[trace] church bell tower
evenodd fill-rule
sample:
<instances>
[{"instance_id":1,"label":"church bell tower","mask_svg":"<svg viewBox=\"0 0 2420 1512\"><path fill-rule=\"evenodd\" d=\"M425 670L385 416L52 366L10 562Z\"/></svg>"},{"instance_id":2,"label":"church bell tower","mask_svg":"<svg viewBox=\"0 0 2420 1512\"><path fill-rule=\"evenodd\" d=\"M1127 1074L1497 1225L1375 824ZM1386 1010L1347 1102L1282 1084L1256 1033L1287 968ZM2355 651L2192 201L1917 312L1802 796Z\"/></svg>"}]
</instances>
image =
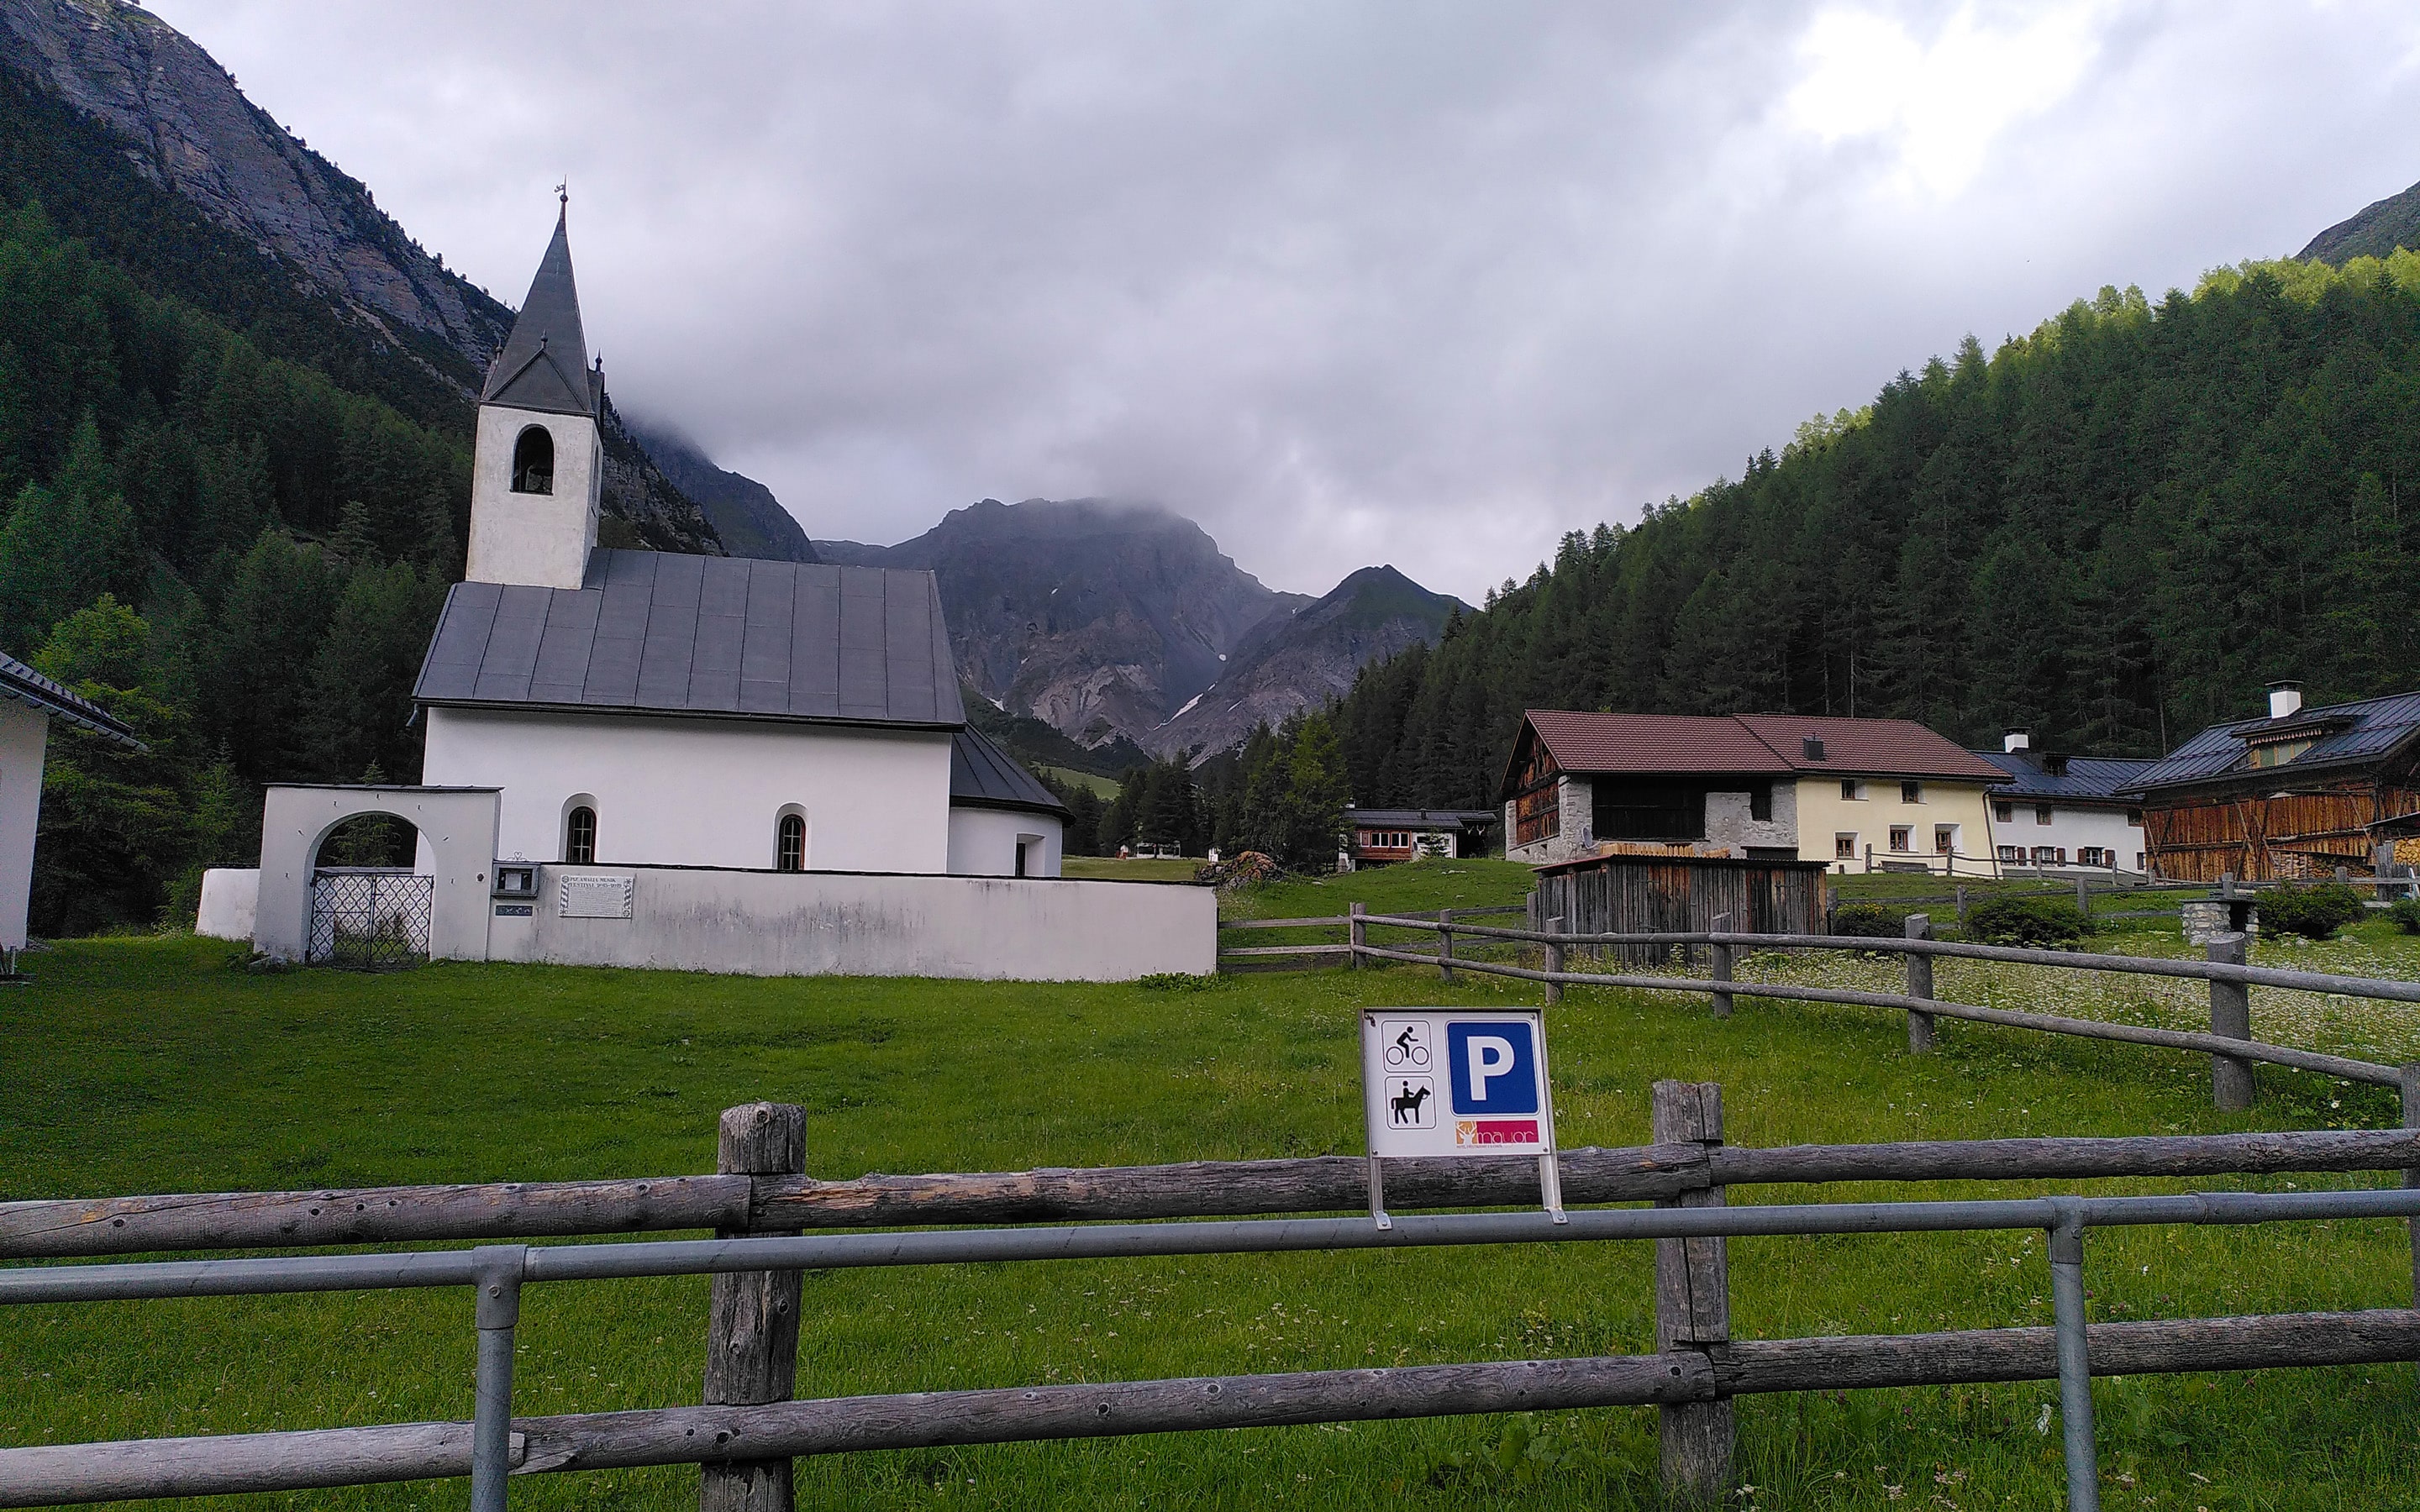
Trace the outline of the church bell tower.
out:
<instances>
[{"instance_id":1,"label":"church bell tower","mask_svg":"<svg viewBox=\"0 0 2420 1512\"><path fill-rule=\"evenodd\" d=\"M567 200L509 338L489 371L477 415L466 580L571 589L581 587L597 533L601 473L601 368L588 365L567 239Z\"/></svg>"}]
</instances>

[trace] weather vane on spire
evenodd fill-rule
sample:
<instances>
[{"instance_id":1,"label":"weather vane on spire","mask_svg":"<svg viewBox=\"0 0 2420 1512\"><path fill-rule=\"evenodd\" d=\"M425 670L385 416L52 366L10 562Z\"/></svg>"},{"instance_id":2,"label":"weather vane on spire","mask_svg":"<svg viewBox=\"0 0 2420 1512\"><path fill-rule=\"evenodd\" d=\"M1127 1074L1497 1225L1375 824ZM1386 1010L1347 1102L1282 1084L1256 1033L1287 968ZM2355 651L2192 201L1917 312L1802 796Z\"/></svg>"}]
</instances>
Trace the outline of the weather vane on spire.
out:
<instances>
[{"instance_id":1,"label":"weather vane on spire","mask_svg":"<svg viewBox=\"0 0 2420 1512\"><path fill-rule=\"evenodd\" d=\"M565 179L559 182L555 187L555 191L558 195L559 205L567 208L567 175Z\"/></svg>"}]
</instances>

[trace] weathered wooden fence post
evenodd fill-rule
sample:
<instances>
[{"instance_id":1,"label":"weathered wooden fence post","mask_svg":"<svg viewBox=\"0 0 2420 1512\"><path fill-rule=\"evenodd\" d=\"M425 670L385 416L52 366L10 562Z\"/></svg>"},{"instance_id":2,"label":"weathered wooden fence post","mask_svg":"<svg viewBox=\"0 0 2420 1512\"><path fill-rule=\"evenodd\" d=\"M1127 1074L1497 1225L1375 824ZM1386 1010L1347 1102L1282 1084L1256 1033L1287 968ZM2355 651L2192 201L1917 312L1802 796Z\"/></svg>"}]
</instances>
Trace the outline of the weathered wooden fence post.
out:
<instances>
[{"instance_id":1,"label":"weathered wooden fence post","mask_svg":"<svg viewBox=\"0 0 2420 1512\"><path fill-rule=\"evenodd\" d=\"M2091 913L2091 905L2086 878L2080 875L2075 880L2075 893L2076 904L2080 915L2088 930L2090 926Z\"/></svg>"},{"instance_id":2,"label":"weathered wooden fence post","mask_svg":"<svg viewBox=\"0 0 2420 1512\"><path fill-rule=\"evenodd\" d=\"M1367 943L1365 916L1367 912L1367 905L1359 901L1349 903L1348 941L1350 965L1355 970L1363 969L1365 964L1364 950Z\"/></svg>"},{"instance_id":3,"label":"weathered wooden fence post","mask_svg":"<svg viewBox=\"0 0 2420 1512\"><path fill-rule=\"evenodd\" d=\"M1930 1000L1934 996L1932 956L1910 951L1905 957L1906 996ZM1909 1048L1912 1054L1928 1053L1934 1047L1935 1015L1928 1011L1911 1009L1908 1013L1907 1028ZM1931 940L1934 933L1928 915L1909 915L1904 921L1904 934L1908 940Z\"/></svg>"},{"instance_id":4,"label":"weathered wooden fence post","mask_svg":"<svg viewBox=\"0 0 2420 1512\"><path fill-rule=\"evenodd\" d=\"M1551 974L1559 974L1564 968L1563 948L1559 942L1550 941L1544 946L1545 970ZM1548 1006L1558 1005L1561 1001L1562 984L1558 980L1549 980L1545 984L1544 1000ZM1560 934L1563 929L1563 916L1552 916L1544 921L1544 932L1550 934Z\"/></svg>"},{"instance_id":5,"label":"weathered wooden fence post","mask_svg":"<svg viewBox=\"0 0 2420 1512\"><path fill-rule=\"evenodd\" d=\"M1718 941L1710 946L1711 976L1714 981L1727 983L1733 980L1733 962L1731 946ZM1726 991L1716 991L1712 995L1713 1015L1717 1019L1727 1019L1731 1016L1734 1005L1733 994ZM1732 916L1727 913L1714 916L1711 921L1711 931L1717 934L1730 933L1732 925Z\"/></svg>"},{"instance_id":6,"label":"weathered wooden fence post","mask_svg":"<svg viewBox=\"0 0 2420 1512\"><path fill-rule=\"evenodd\" d=\"M801 1288L800 1272L721 1273L712 1277L706 1366L702 1398L706 1404L754 1405L789 1400L795 1391ZM758 1176L804 1174L804 1110L798 1105L757 1103L725 1110L721 1116L718 1143L718 1173ZM790 1459L714 1462L702 1467L700 1512L790 1512L794 1505ZM754 1230L718 1229L718 1237L740 1237Z\"/></svg>"},{"instance_id":7,"label":"weathered wooden fence post","mask_svg":"<svg viewBox=\"0 0 2420 1512\"><path fill-rule=\"evenodd\" d=\"M1730 1342L1727 1240L1714 1239L1657 1240L1655 1266L1656 1333L1658 1352L1688 1350L1718 1354ZM1730 1492L1735 1437L1734 1408L1728 1397L1660 1408L1659 1442L1662 1486L1669 1505L1698 1508L1717 1508ZM1711 1149L1724 1143L1720 1084L1659 1081L1652 1085L1652 1135L1655 1143L1698 1143ZM1656 1201L1658 1207L1720 1207L1726 1204L1725 1187L1712 1185Z\"/></svg>"},{"instance_id":8,"label":"weathered wooden fence post","mask_svg":"<svg viewBox=\"0 0 2420 1512\"><path fill-rule=\"evenodd\" d=\"M1441 980L1445 985L1452 985L1456 980L1451 963L1454 953L1453 935L1450 928L1451 909L1446 908L1438 910L1438 951Z\"/></svg>"},{"instance_id":9,"label":"weathered wooden fence post","mask_svg":"<svg viewBox=\"0 0 2420 1512\"><path fill-rule=\"evenodd\" d=\"M1962 884L1954 887L1954 899L1957 925L1962 933L1966 930L1968 919L1968 896L1966 887Z\"/></svg>"},{"instance_id":10,"label":"weathered wooden fence post","mask_svg":"<svg viewBox=\"0 0 2420 1512\"><path fill-rule=\"evenodd\" d=\"M2407 1062L2398 1069L2403 1126L2408 1130L2420 1131L2420 1062ZM2412 1248L2413 1306L2420 1309L2420 1216L2407 1220ZM2403 1174L2403 1185L2408 1189L2420 1188L2420 1168L2407 1168Z\"/></svg>"},{"instance_id":11,"label":"weathered wooden fence post","mask_svg":"<svg viewBox=\"0 0 2420 1512\"><path fill-rule=\"evenodd\" d=\"M2211 1034L2242 1040L2251 1039L2248 984L2212 980L2210 984ZM2213 1055L2211 1060L2214 1105L2223 1111L2244 1111L2254 1104L2254 1085L2251 1062L2242 1058ZM2247 936L2240 933L2225 933L2212 939L2207 948L2207 958L2213 964L2243 965L2247 959Z\"/></svg>"}]
</instances>

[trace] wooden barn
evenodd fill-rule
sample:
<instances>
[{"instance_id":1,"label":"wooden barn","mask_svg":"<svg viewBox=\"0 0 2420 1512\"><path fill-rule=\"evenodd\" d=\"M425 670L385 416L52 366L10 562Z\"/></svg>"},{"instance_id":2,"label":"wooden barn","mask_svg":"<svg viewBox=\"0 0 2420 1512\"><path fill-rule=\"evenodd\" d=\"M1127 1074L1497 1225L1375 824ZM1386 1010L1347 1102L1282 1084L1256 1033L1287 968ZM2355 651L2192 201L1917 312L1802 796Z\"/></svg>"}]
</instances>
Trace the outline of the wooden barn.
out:
<instances>
[{"instance_id":1,"label":"wooden barn","mask_svg":"<svg viewBox=\"0 0 2420 1512\"><path fill-rule=\"evenodd\" d=\"M1562 932L1571 933L1697 932L1711 930L1716 916L1730 915L1732 929L1745 932L1815 934L1825 933L1827 869L1823 863L1780 859L1739 859L1682 855L1603 854L1540 867L1530 903L1532 928L1544 928L1547 919L1560 918ZM1632 964L1653 964L1670 958L1669 946L1617 947L1607 952Z\"/></svg>"},{"instance_id":2,"label":"wooden barn","mask_svg":"<svg viewBox=\"0 0 2420 1512\"><path fill-rule=\"evenodd\" d=\"M2169 880L2213 881L2227 873L2247 881L2328 877L2340 865L2366 872L2404 817L2420 814L2420 692L2305 709L2298 687L2281 683L2271 689L2269 717L2210 726L2144 772L2138 784L2149 868Z\"/></svg>"}]
</instances>

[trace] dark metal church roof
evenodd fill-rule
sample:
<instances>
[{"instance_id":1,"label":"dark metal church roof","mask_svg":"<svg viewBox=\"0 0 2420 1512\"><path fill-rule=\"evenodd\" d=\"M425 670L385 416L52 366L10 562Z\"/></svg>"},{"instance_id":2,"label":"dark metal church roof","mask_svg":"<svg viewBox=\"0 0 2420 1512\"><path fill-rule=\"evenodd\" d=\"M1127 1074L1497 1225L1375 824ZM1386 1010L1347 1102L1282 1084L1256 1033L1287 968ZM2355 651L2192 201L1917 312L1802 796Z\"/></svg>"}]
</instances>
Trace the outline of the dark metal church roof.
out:
<instances>
[{"instance_id":1,"label":"dark metal church roof","mask_svg":"<svg viewBox=\"0 0 2420 1512\"><path fill-rule=\"evenodd\" d=\"M953 739L950 793L952 806L1044 811L1064 819L1070 816L1067 808L1026 768L972 727L958 729Z\"/></svg>"},{"instance_id":2,"label":"dark metal church roof","mask_svg":"<svg viewBox=\"0 0 2420 1512\"><path fill-rule=\"evenodd\" d=\"M464 581L451 589L414 689L421 704L590 710L955 729L966 720L936 581L928 571L840 566L600 548L592 553L582 587L573 590Z\"/></svg>"},{"instance_id":3,"label":"dark metal church roof","mask_svg":"<svg viewBox=\"0 0 2420 1512\"><path fill-rule=\"evenodd\" d=\"M538 411L597 415L600 385L587 366L583 332L567 241L566 210L557 224L508 339L489 372L480 402Z\"/></svg>"},{"instance_id":4,"label":"dark metal church roof","mask_svg":"<svg viewBox=\"0 0 2420 1512\"><path fill-rule=\"evenodd\" d=\"M138 749L146 748L129 727L94 703L15 658L0 653L0 696L32 707L47 715Z\"/></svg>"}]
</instances>

